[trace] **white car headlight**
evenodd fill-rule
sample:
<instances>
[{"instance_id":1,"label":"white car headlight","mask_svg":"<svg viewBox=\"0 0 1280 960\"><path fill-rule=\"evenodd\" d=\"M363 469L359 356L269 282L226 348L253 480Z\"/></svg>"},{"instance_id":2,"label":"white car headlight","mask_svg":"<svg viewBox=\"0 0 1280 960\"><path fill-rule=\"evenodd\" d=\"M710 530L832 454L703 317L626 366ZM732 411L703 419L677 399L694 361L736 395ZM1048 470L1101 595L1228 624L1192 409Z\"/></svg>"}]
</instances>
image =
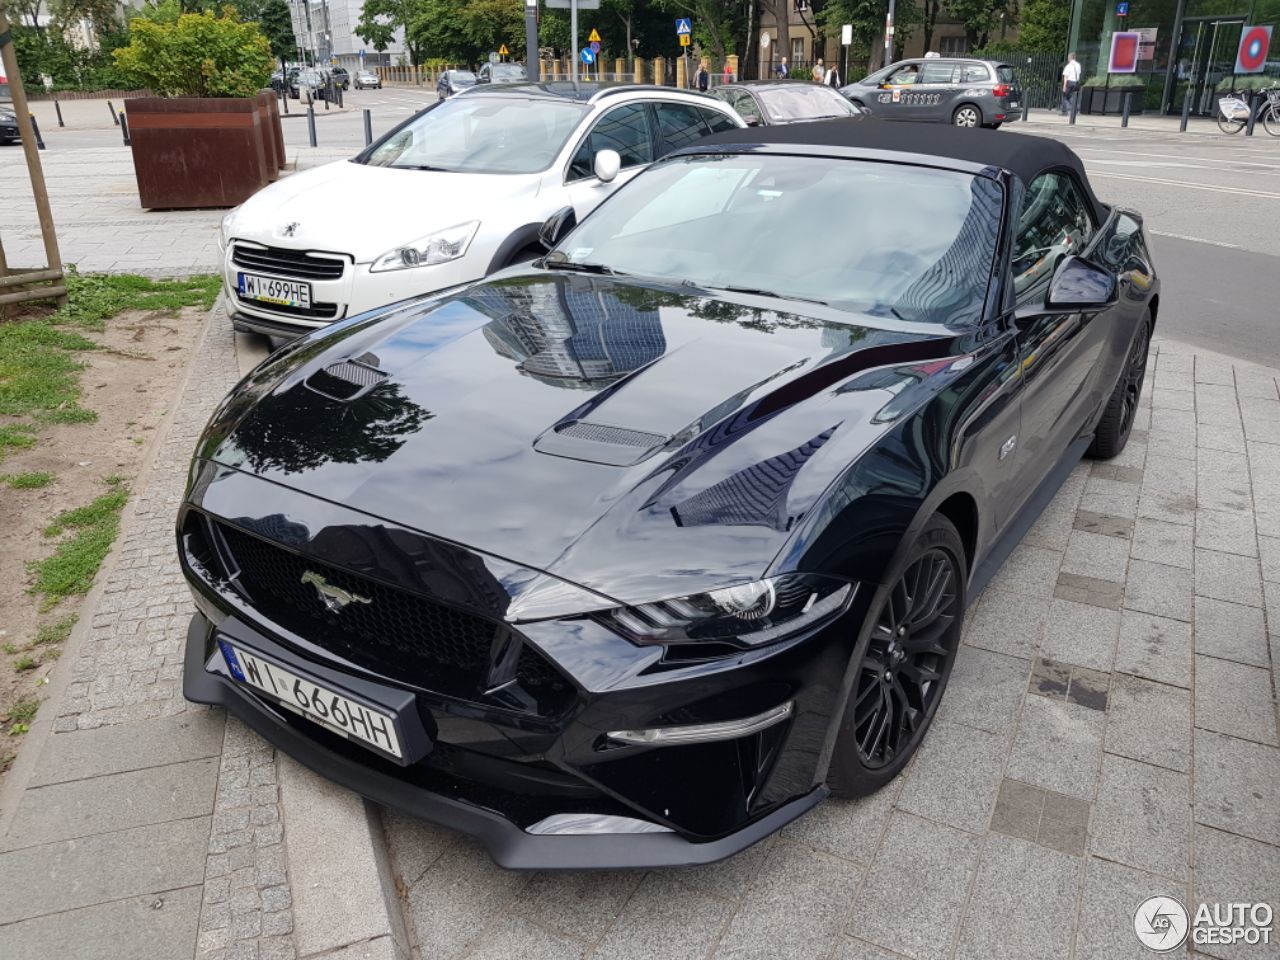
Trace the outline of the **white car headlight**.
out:
<instances>
[{"instance_id":1,"label":"white car headlight","mask_svg":"<svg viewBox=\"0 0 1280 960\"><path fill-rule=\"evenodd\" d=\"M222 217L219 233L219 242L220 250L225 250L231 238L231 227L235 216L239 208L237 206Z\"/></svg>"},{"instance_id":2,"label":"white car headlight","mask_svg":"<svg viewBox=\"0 0 1280 960\"><path fill-rule=\"evenodd\" d=\"M429 234L413 242L398 247L376 258L370 268L370 272L380 272L432 265L457 259L465 255L470 244L480 225L480 221L471 221Z\"/></svg>"}]
</instances>

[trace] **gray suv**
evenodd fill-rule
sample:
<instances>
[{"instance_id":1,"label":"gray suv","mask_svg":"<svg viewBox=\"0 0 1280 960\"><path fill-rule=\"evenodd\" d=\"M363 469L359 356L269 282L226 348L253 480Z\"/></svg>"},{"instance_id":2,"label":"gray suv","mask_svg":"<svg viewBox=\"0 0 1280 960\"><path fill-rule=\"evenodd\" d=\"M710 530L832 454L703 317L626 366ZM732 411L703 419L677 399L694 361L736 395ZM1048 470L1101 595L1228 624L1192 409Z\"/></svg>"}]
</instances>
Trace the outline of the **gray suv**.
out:
<instances>
[{"instance_id":1,"label":"gray suv","mask_svg":"<svg viewBox=\"0 0 1280 960\"><path fill-rule=\"evenodd\" d=\"M951 123L957 126L998 128L1001 124L1019 119L1022 102L1022 92L1012 66L1001 62L961 58L926 57L898 62L840 90L845 96L877 118Z\"/></svg>"}]
</instances>

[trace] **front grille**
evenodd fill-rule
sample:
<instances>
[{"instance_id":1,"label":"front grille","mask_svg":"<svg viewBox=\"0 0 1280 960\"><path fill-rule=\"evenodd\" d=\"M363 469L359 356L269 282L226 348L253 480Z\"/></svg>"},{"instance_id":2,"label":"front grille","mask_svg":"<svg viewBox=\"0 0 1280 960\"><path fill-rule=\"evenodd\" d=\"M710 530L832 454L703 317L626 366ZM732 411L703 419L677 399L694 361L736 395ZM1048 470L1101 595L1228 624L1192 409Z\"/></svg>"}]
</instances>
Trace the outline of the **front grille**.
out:
<instances>
[{"instance_id":1,"label":"front grille","mask_svg":"<svg viewBox=\"0 0 1280 960\"><path fill-rule=\"evenodd\" d=\"M507 625L297 554L231 526L218 523L222 561L235 588L260 617L348 661L380 675L444 694L475 700L485 687L494 642L509 635ZM562 704L572 691L558 672L537 653L523 644L515 677L542 710L553 704ZM359 596L339 611L329 612L314 585L302 582L307 571L322 576L327 583Z\"/></svg>"},{"instance_id":2,"label":"front grille","mask_svg":"<svg viewBox=\"0 0 1280 960\"><path fill-rule=\"evenodd\" d=\"M234 243L231 262L247 269L313 280L334 280L343 278L346 267L346 259L332 255L322 255L301 251L280 248L250 246Z\"/></svg>"},{"instance_id":3,"label":"front grille","mask_svg":"<svg viewBox=\"0 0 1280 960\"><path fill-rule=\"evenodd\" d=\"M340 309L337 303L317 302L306 308L267 303L242 296L236 290L236 296L238 301L256 310L288 316L320 320L337 319Z\"/></svg>"}]
</instances>

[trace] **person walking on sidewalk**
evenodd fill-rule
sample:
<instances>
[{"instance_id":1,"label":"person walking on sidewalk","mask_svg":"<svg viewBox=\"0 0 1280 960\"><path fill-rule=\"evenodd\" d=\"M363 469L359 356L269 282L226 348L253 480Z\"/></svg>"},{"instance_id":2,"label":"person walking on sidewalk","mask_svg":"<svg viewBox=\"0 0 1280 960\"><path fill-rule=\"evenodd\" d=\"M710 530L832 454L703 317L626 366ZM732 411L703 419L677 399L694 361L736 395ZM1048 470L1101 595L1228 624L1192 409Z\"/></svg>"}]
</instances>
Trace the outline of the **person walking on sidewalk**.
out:
<instances>
[{"instance_id":1,"label":"person walking on sidewalk","mask_svg":"<svg viewBox=\"0 0 1280 960\"><path fill-rule=\"evenodd\" d=\"M824 63L822 58L818 58L811 71L811 78L814 83L822 83L825 75L825 70Z\"/></svg>"},{"instance_id":2,"label":"person walking on sidewalk","mask_svg":"<svg viewBox=\"0 0 1280 960\"><path fill-rule=\"evenodd\" d=\"M1080 88L1081 66L1076 58L1076 54L1073 52L1068 54L1068 60L1062 71L1062 100L1060 108L1060 112L1063 116L1069 113Z\"/></svg>"},{"instance_id":3,"label":"person walking on sidewalk","mask_svg":"<svg viewBox=\"0 0 1280 960\"><path fill-rule=\"evenodd\" d=\"M776 74L779 79L784 79L789 77L789 69L787 63L787 59L785 56L781 58L779 63L776 68Z\"/></svg>"},{"instance_id":4,"label":"person walking on sidewalk","mask_svg":"<svg viewBox=\"0 0 1280 960\"><path fill-rule=\"evenodd\" d=\"M709 68L709 61L706 57L700 61L698 70L696 74L696 88L703 93L708 91L710 79Z\"/></svg>"}]
</instances>

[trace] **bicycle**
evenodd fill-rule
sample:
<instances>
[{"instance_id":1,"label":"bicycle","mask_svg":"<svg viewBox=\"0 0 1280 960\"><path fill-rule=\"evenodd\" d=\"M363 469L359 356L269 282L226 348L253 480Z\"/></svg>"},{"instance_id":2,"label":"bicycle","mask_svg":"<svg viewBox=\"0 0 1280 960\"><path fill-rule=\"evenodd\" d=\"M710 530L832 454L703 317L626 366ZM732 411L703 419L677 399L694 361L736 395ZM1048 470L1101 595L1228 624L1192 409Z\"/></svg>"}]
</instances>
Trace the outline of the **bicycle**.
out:
<instances>
[{"instance_id":1,"label":"bicycle","mask_svg":"<svg viewBox=\"0 0 1280 960\"><path fill-rule=\"evenodd\" d=\"M1243 95L1233 94L1222 98L1219 102L1219 114L1216 119L1218 125L1223 132L1229 134L1235 134L1246 128L1249 119L1250 107L1248 100ZM1280 137L1280 88L1271 88L1264 91L1265 97L1256 119L1261 120L1263 127L1270 136Z\"/></svg>"}]
</instances>

